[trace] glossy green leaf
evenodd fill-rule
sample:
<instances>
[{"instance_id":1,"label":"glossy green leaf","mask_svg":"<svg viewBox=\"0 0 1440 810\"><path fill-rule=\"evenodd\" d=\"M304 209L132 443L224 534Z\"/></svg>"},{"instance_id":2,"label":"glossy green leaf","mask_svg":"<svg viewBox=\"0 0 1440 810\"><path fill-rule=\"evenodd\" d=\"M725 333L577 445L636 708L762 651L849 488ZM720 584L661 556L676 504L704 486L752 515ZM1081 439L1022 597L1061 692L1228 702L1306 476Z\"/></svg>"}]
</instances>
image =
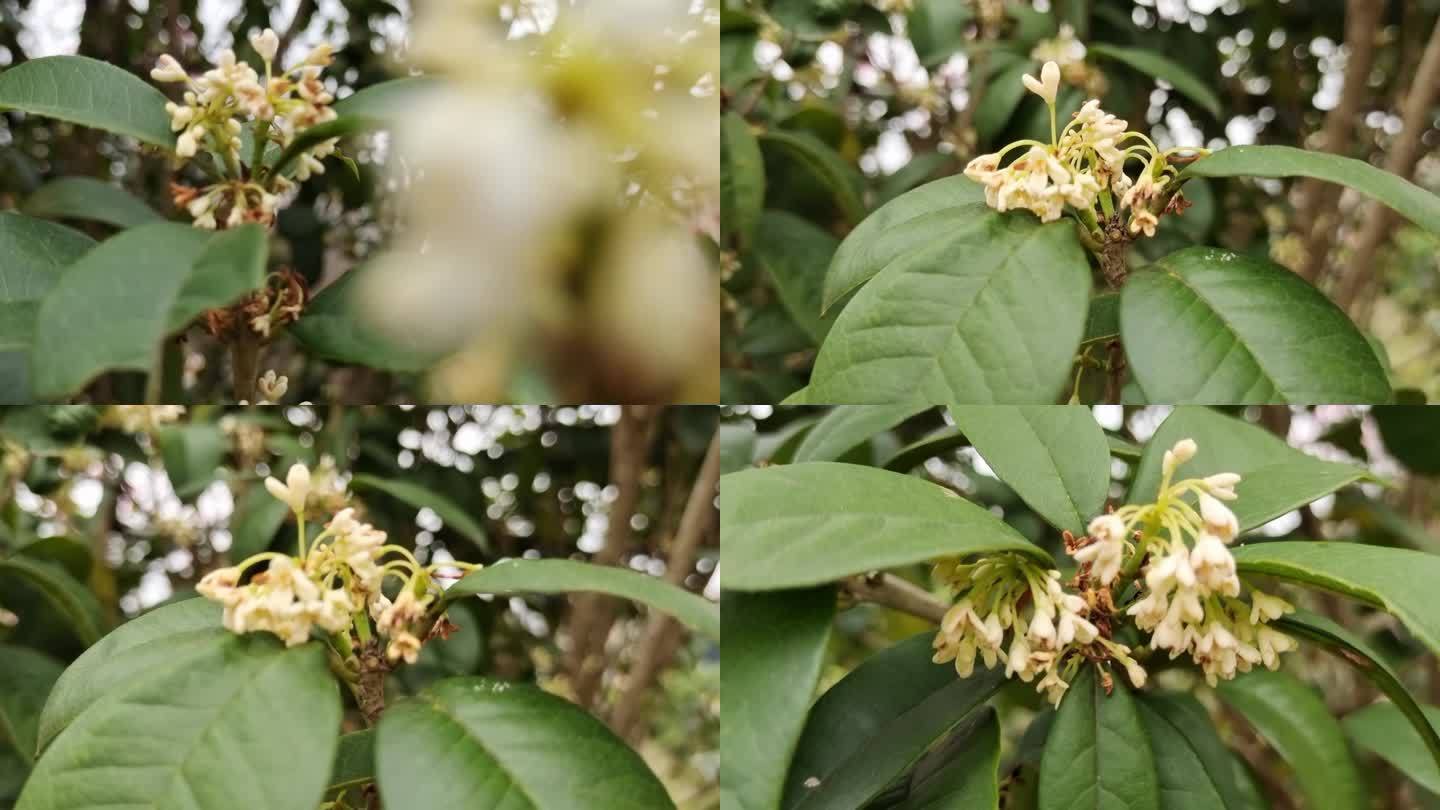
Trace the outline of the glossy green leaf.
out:
<instances>
[{"instance_id":1,"label":"glossy green leaf","mask_svg":"<svg viewBox=\"0 0 1440 810\"><path fill-rule=\"evenodd\" d=\"M1392 395L1388 379L1370 344L1339 307L1294 273L1268 261L1206 246L1183 249L1130 276L1121 294L1120 325L1133 376L1149 401L1198 404L1279 403L1368 403L1388 401Z\"/></svg>"},{"instance_id":2,"label":"glossy green leaf","mask_svg":"<svg viewBox=\"0 0 1440 810\"><path fill-rule=\"evenodd\" d=\"M732 111L724 114L721 121L721 226L727 237L736 239L741 245L747 245L763 210L766 180L763 159L758 142L748 123L738 114Z\"/></svg>"},{"instance_id":3,"label":"glossy green leaf","mask_svg":"<svg viewBox=\"0 0 1440 810\"><path fill-rule=\"evenodd\" d=\"M734 423L726 422L719 425L720 448L721 458L720 465L721 473L725 474L747 468L753 463L756 451L757 433L755 424L750 420Z\"/></svg>"},{"instance_id":4,"label":"glossy green leaf","mask_svg":"<svg viewBox=\"0 0 1440 810\"><path fill-rule=\"evenodd\" d=\"M1008 551L1028 555L1039 561L1050 563L1049 555L985 509L920 478L862 466L825 462L812 462L741 471L721 478L721 544L725 551L725 587L743 590L763 590L798 587L826 582L859 573L926 561L939 557Z\"/></svg>"},{"instance_id":5,"label":"glossy green leaf","mask_svg":"<svg viewBox=\"0 0 1440 810\"><path fill-rule=\"evenodd\" d=\"M1087 320L1083 342L1087 344L1113 340L1119 337L1119 311L1120 293L1102 293L1091 298L1087 315Z\"/></svg>"},{"instance_id":6,"label":"glossy green leaf","mask_svg":"<svg viewBox=\"0 0 1440 810\"><path fill-rule=\"evenodd\" d=\"M825 461L836 460L877 434L891 429L925 408L885 405L839 407L832 409L805 434L792 458L792 462Z\"/></svg>"},{"instance_id":7,"label":"glossy green leaf","mask_svg":"<svg viewBox=\"0 0 1440 810\"><path fill-rule=\"evenodd\" d=\"M1110 451L1104 433L1087 406L964 406L956 405L949 408L953 420L997 476L1052 525L1082 536L1090 519L1102 512L1110 484Z\"/></svg>"},{"instance_id":8,"label":"glossy green leaf","mask_svg":"<svg viewBox=\"0 0 1440 810\"><path fill-rule=\"evenodd\" d=\"M146 80L112 64L83 56L59 55L25 61L0 73L0 109L8 109L71 122L134 137L143 142L173 151L176 138L170 127L170 118L165 109L168 98Z\"/></svg>"},{"instance_id":9,"label":"glossy green leaf","mask_svg":"<svg viewBox=\"0 0 1440 810\"><path fill-rule=\"evenodd\" d=\"M1435 583L1440 582L1440 556L1412 550L1343 542L1283 541L1247 544L1233 550L1241 574L1262 574L1336 592L1383 609L1399 618L1416 637L1433 651L1440 655L1440 604L1434 597Z\"/></svg>"},{"instance_id":10,"label":"glossy green leaf","mask_svg":"<svg viewBox=\"0 0 1440 810\"><path fill-rule=\"evenodd\" d=\"M836 251L825 278L822 308L828 309L852 290L864 283L901 256L941 239L955 226L970 220L985 212L983 187L960 174L925 184L883 205L864 219L847 237Z\"/></svg>"},{"instance_id":11,"label":"glossy green leaf","mask_svg":"<svg viewBox=\"0 0 1440 810\"><path fill-rule=\"evenodd\" d=\"M1028 73L1035 73L1035 62L1026 60L1005 67L990 78L975 110L974 121L976 131L982 142L989 142L1002 131L1026 96L1027 91L1021 78Z\"/></svg>"},{"instance_id":12,"label":"glossy green leaf","mask_svg":"<svg viewBox=\"0 0 1440 810\"><path fill-rule=\"evenodd\" d=\"M1150 49L1125 47L1105 43L1091 42L1086 45L1088 52L1123 63L1134 69L1170 84L1180 93L1191 99L1216 118L1221 117L1221 102L1212 87L1184 66Z\"/></svg>"},{"instance_id":13,"label":"glossy green leaf","mask_svg":"<svg viewBox=\"0 0 1440 810\"><path fill-rule=\"evenodd\" d=\"M1371 415L1379 429L1387 451L1414 472L1425 475L1440 475L1440 408L1425 406L1406 406L1397 405L1374 409Z\"/></svg>"},{"instance_id":14,"label":"glossy green leaf","mask_svg":"<svg viewBox=\"0 0 1440 810\"><path fill-rule=\"evenodd\" d=\"M724 759L719 777L721 804L727 810L774 810L779 807L787 775L818 682L830 633L836 598L832 587L765 593L722 592L722 616L726 629L720 648L725 673L721 683L721 749Z\"/></svg>"},{"instance_id":15,"label":"glossy green leaf","mask_svg":"<svg viewBox=\"0 0 1440 810\"><path fill-rule=\"evenodd\" d=\"M773 280L781 302L795 323L803 329L814 345L820 345L829 331L834 319L821 319L821 287L826 269L836 249L837 241L831 234L803 218L784 211L766 211L755 228L751 257Z\"/></svg>"},{"instance_id":16,"label":"glossy green leaf","mask_svg":"<svg viewBox=\"0 0 1440 810\"><path fill-rule=\"evenodd\" d=\"M809 712L788 773L782 807L792 807L814 788L805 786L811 780L824 781L891 723L926 703L936 693L960 682L952 665L939 665L932 661L934 632L925 632L886 648L870 656L822 695Z\"/></svg>"},{"instance_id":17,"label":"glossy green leaf","mask_svg":"<svg viewBox=\"0 0 1440 810\"><path fill-rule=\"evenodd\" d=\"M1000 750L1000 731L996 713L992 708L985 707L973 713L933 751L919 761L910 776L909 794L899 810L998 810L1000 801L1000 777L998 773Z\"/></svg>"},{"instance_id":18,"label":"glossy green leaf","mask_svg":"<svg viewBox=\"0 0 1440 810\"><path fill-rule=\"evenodd\" d=\"M884 402L1040 404L1054 402L1068 382L1074 353L1082 338L1091 286L1091 269L1070 223L1039 224L1030 214L1003 214L976 206L973 216L951 227L943 236L893 261L860 290L840 314L819 352L806 396L811 403L879 403Z\"/></svg>"},{"instance_id":19,"label":"glossy green leaf","mask_svg":"<svg viewBox=\"0 0 1440 810\"><path fill-rule=\"evenodd\" d=\"M374 312L365 299L366 278L375 273L385 271L390 265L376 263L357 266L318 293L308 305L302 317L288 330L310 354L326 359L394 372L419 372L428 368L441 358L440 353L410 341L403 335L384 331L374 323Z\"/></svg>"},{"instance_id":20,"label":"glossy green leaf","mask_svg":"<svg viewBox=\"0 0 1440 810\"><path fill-rule=\"evenodd\" d=\"M380 721L375 742L376 777L386 807L457 808L461 807L512 808L516 810L566 810L584 807L604 807L619 810L655 810L674 807L663 787L641 759L599 721L572 703L529 686L475 678L454 678L434 684L416 697L390 705Z\"/></svg>"},{"instance_id":21,"label":"glossy green leaf","mask_svg":"<svg viewBox=\"0 0 1440 810\"><path fill-rule=\"evenodd\" d=\"M230 521L231 545L228 555L234 560L239 561L270 548L276 534L287 521L291 514L287 505L272 496L258 481L246 489L236 500L235 508Z\"/></svg>"},{"instance_id":22,"label":"glossy green leaf","mask_svg":"<svg viewBox=\"0 0 1440 810\"><path fill-rule=\"evenodd\" d=\"M1251 806L1237 782L1233 756L1219 736L1204 707L1190 695L1178 693L1140 695L1136 702L1153 752L1162 808L1169 810L1246 810Z\"/></svg>"},{"instance_id":23,"label":"glossy green leaf","mask_svg":"<svg viewBox=\"0 0 1440 810\"><path fill-rule=\"evenodd\" d=\"M375 780L375 729L365 729L340 736L327 790L333 790L358 787Z\"/></svg>"},{"instance_id":24,"label":"glossy green leaf","mask_svg":"<svg viewBox=\"0 0 1440 810\"><path fill-rule=\"evenodd\" d=\"M253 223L219 232L210 237L196 258L170 312L169 323L171 331L178 331L209 309L226 306L259 288L264 283L268 257L268 234L262 226Z\"/></svg>"},{"instance_id":25,"label":"glossy green leaf","mask_svg":"<svg viewBox=\"0 0 1440 810\"><path fill-rule=\"evenodd\" d=\"M159 221L164 219L146 203L119 186L89 177L64 177L49 182L37 189L26 198L21 210L29 216L59 219L73 219L99 222L123 228Z\"/></svg>"},{"instance_id":26,"label":"glossy green leaf","mask_svg":"<svg viewBox=\"0 0 1440 810\"><path fill-rule=\"evenodd\" d=\"M41 652L20 646L0 644L0 751L11 750L27 764L32 763L37 749L36 741L40 715L50 691L64 668L60 662Z\"/></svg>"},{"instance_id":27,"label":"glossy green leaf","mask_svg":"<svg viewBox=\"0 0 1440 810\"><path fill-rule=\"evenodd\" d=\"M1276 145L1229 146L1193 163L1183 172L1182 177L1215 177L1248 176L1273 178L1303 176L1345 185L1378 200L1421 227L1433 233L1440 234L1440 198L1409 181L1359 160L1321 152Z\"/></svg>"},{"instance_id":28,"label":"glossy green leaf","mask_svg":"<svg viewBox=\"0 0 1440 810\"><path fill-rule=\"evenodd\" d=\"M555 594L582 591L600 592L642 603L671 615L690 628L711 638L719 638L721 624L717 608L705 599L658 578L626 569L568 560L552 559L531 560L509 559L490 565L469 574L449 588L446 593L446 600L477 594L507 595L525 593Z\"/></svg>"},{"instance_id":29,"label":"glossy green leaf","mask_svg":"<svg viewBox=\"0 0 1440 810\"><path fill-rule=\"evenodd\" d=\"M212 654L131 683L91 705L46 749L21 796L16 810L96 810L125 806L164 810L229 810L238 806L264 807L270 810L312 810L321 802L334 758L342 713L338 686L327 665L324 645L312 643L289 650L269 635L228 635Z\"/></svg>"},{"instance_id":30,"label":"glossy green leaf","mask_svg":"<svg viewBox=\"0 0 1440 810\"><path fill-rule=\"evenodd\" d=\"M1440 735L1427 717L1423 708L1410 693L1400 676L1385 658L1357 634L1323 616L1302 610L1297 610L1271 623L1276 627L1292 635L1321 645L1356 668L1377 686L1392 701L1388 705L1411 724L1413 742L1424 748L1431 761L1430 769L1440 775Z\"/></svg>"},{"instance_id":31,"label":"glossy green leaf","mask_svg":"<svg viewBox=\"0 0 1440 810\"><path fill-rule=\"evenodd\" d=\"M1361 778L1338 721L1330 715L1324 701L1315 690L1287 673L1257 669L1220 683L1218 691L1223 700L1239 712L1290 766L1311 810L1361 810L1369 806Z\"/></svg>"},{"instance_id":32,"label":"glossy green leaf","mask_svg":"<svg viewBox=\"0 0 1440 810\"><path fill-rule=\"evenodd\" d=\"M1117 682L1109 695L1088 665L1075 677L1063 698L1045 745L1039 776L1039 806L1041 810L1160 810L1159 783L1148 738L1133 696L1125 686Z\"/></svg>"},{"instance_id":33,"label":"glossy green leaf","mask_svg":"<svg viewBox=\"0 0 1440 810\"><path fill-rule=\"evenodd\" d=\"M419 99L442 88L441 82L431 77L413 76L384 81L362 88L344 98L338 100L331 106L339 116L366 116L386 118L392 120L404 115Z\"/></svg>"},{"instance_id":34,"label":"glossy green leaf","mask_svg":"<svg viewBox=\"0 0 1440 810\"><path fill-rule=\"evenodd\" d=\"M430 509L442 520L447 527L467 538L480 549L488 553L492 551L485 528L465 508L448 497L425 486L397 478L381 478L366 474L358 474L351 479L351 486L356 489L382 492L417 509Z\"/></svg>"},{"instance_id":35,"label":"glossy green leaf","mask_svg":"<svg viewBox=\"0 0 1440 810\"><path fill-rule=\"evenodd\" d=\"M1413 724L1395 704L1381 701L1348 715L1342 721L1345 731L1358 746L1374 753L1432 793L1440 794L1440 767ZM1440 708L1427 705L1422 707L1422 716L1432 736L1440 725Z\"/></svg>"},{"instance_id":36,"label":"glossy green leaf","mask_svg":"<svg viewBox=\"0 0 1440 810\"><path fill-rule=\"evenodd\" d=\"M101 609L99 603L87 587L73 577L59 564L33 559L18 555L0 561L0 593L16 581L34 590L61 616L76 638L87 645L94 643L101 635Z\"/></svg>"},{"instance_id":37,"label":"glossy green leaf","mask_svg":"<svg viewBox=\"0 0 1440 810\"><path fill-rule=\"evenodd\" d=\"M76 261L95 244L92 239L66 226L9 212L0 212L0 404L21 404L31 402L30 355L40 301L53 286L65 267Z\"/></svg>"},{"instance_id":38,"label":"glossy green leaf","mask_svg":"<svg viewBox=\"0 0 1440 810\"><path fill-rule=\"evenodd\" d=\"M118 683L121 667L116 662L128 658L130 651L158 640L165 640L200 631L218 631L221 624L221 605L205 599L194 598L161 607L123 624L91 646L67 668L56 684L45 707L39 726L39 746L43 747L97 697Z\"/></svg>"},{"instance_id":39,"label":"glossy green leaf","mask_svg":"<svg viewBox=\"0 0 1440 810\"><path fill-rule=\"evenodd\" d=\"M1243 477L1236 489L1237 500L1227 504L1235 513L1242 531L1253 528L1352 483L1368 478L1366 470L1352 465L1327 462L1305 454L1259 426L1201 407L1177 407L1148 441L1134 476L1128 503L1149 503L1157 497L1164 452L1181 439L1195 439L1199 449L1196 456L1177 470L1177 479L1202 477L1221 472L1235 472Z\"/></svg>"},{"instance_id":40,"label":"glossy green leaf","mask_svg":"<svg viewBox=\"0 0 1440 810\"><path fill-rule=\"evenodd\" d=\"M930 458L943 456L956 448L969 445L969 439L955 429L946 427L934 431L897 451L880 465L885 469L906 474Z\"/></svg>"},{"instance_id":41,"label":"glossy green leaf","mask_svg":"<svg viewBox=\"0 0 1440 810\"><path fill-rule=\"evenodd\" d=\"M967 30L974 16L973 12L968 5L942 0L916 0L908 14L906 31L923 65L930 66L944 62L957 52L968 46Z\"/></svg>"},{"instance_id":42,"label":"glossy green leaf","mask_svg":"<svg viewBox=\"0 0 1440 810\"><path fill-rule=\"evenodd\" d=\"M825 142L810 133L773 130L759 136L760 147L778 150L815 177L833 197L841 213L852 223L857 223L865 217L863 180L858 172Z\"/></svg>"},{"instance_id":43,"label":"glossy green leaf","mask_svg":"<svg viewBox=\"0 0 1440 810\"><path fill-rule=\"evenodd\" d=\"M188 499L200 493L214 480L218 469L229 448L229 441L217 423L194 422L166 427L157 432L156 438L167 474L177 495L183 499Z\"/></svg>"}]
</instances>

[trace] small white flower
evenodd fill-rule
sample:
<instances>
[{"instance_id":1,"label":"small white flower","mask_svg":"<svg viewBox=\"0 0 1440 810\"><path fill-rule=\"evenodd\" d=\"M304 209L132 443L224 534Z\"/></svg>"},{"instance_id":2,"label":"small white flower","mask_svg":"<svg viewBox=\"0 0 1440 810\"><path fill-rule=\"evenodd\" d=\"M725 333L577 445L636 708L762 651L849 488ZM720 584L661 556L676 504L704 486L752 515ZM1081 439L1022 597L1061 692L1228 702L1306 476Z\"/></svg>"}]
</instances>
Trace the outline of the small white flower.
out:
<instances>
[{"instance_id":1,"label":"small white flower","mask_svg":"<svg viewBox=\"0 0 1440 810\"><path fill-rule=\"evenodd\" d=\"M1125 666L1128 677L1135 688L1139 689L1145 685L1147 678L1147 671L1138 663L1132 659L1125 662Z\"/></svg>"},{"instance_id":2,"label":"small white flower","mask_svg":"<svg viewBox=\"0 0 1440 810\"><path fill-rule=\"evenodd\" d=\"M272 369L267 371L257 382L257 388L260 394L268 401L272 403L277 402L288 392L288 378L283 375L279 375Z\"/></svg>"},{"instance_id":3,"label":"small white flower","mask_svg":"<svg viewBox=\"0 0 1440 810\"><path fill-rule=\"evenodd\" d=\"M1241 476L1235 473L1219 473L1206 477L1202 480L1210 495L1221 500L1230 501L1237 498L1234 488L1241 480Z\"/></svg>"},{"instance_id":4,"label":"small white flower","mask_svg":"<svg viewBox=\"0 0 1440 810\"><path fill-rule=\"evenodd\" d=\"M311 485L311 478L309 470L303 464L295 463L288 472L286 482L282 483L274 477L268 477L265 482L266 488L273 496L289 505L294 512L303 513Z\"/></svg>"},{"instance_id":5,"label":"small white flower","mask_svg":"<svg viewBox=\"0 0 1440 810\"><path fill-rule=\"evenodd\" d=\"M1179 441L1163 455L1162 470L1163 474L1167 476L1172 475L1175 469L1192 458L1198 450L1198 445L1191 439L1187 438ZM1125 205L1130 205L1127 201Z\"/></svg>"},{"instance_id":6,"label":"small white flower","mask_svg":"<svg viewBox=\"0 0 1440 810\"><path fill-rule=\"evenodd\" d=\"M1233 590L1237 595L1239 585L1233 556L1219 537L1206 531L1200 533L1189 555L1189 559L1199 584L1209 593L1223 593L1230 595Z\"/></svg>"},{"instance_id":7,"label":"small white flower","mask_svg":"<svg viewBox=\"0 0 1440 810\"><path fill-rule=\"evenodd\" d=\"M155 67L150 74L153 80L163 82L185 82L190 78L184 69L172 55L162 54L158 59Z\"/></svg>"},{"instance_id":8,"label":"small white flower","mask_svg":"<svg viewBox=\"0 0 1440 810\"><path fill-rule=\"evenodd\" d=\"M1234 540L1239 530L1238 521L1234 513L1219 500L1206 493L1202 492L1198 494L1201 515L1206 525L1206 529L1227 544Z\"/></svg>"},{"instance_id":9,"label":"small white flower","mask_svg":"<svg viewBox=\"0 0 1440 810\"><path fill-rule=\"evenodd\" d=\"M277 53L279 45L279 37L273 29L267 28L260 32L251 34L249 38L250 44L266 63L273 62Z\"/></svg>"},{"instance_id":10,"label":"small white flower","mask_svg":"<svg viewBox=\"0 0 1440 810\"><path fill-rule=\"evenodd\" d=\"M1027 89L1044 99L1048 104L1053 105L1056 99L1060 78L1060 70L1058 64L1053 61L1047 61L1042 68L1039 80L1027 74L1022 77L1022 81Z\"/></svg>"},{"instance_id":11,"label":"small white flower","mask_svg":"<svg viewBox=\"0 0 1440 810\"><path fill-rule=\"evenodd\" d=\"M1257 591L1252 591L1250 596L1252 604L1250 619L1251 624L1262 624L1277 619L1294 610L1293 606L1284 599Z\"/></svg>"}]
</instances>

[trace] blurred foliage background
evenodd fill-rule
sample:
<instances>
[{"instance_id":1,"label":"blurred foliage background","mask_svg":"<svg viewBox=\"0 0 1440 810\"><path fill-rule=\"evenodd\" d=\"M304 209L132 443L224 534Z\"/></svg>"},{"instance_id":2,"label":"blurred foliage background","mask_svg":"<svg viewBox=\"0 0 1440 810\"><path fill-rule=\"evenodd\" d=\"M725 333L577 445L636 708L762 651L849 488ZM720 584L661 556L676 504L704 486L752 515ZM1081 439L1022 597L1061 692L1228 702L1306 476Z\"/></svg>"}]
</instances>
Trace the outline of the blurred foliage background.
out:
<instances>
[{"instance_id":1,"label":"blurred foliage background","mask_svg":"<svg viewBox=\"0 0 1440 810\"><path fill-rule=\"evenodd\" d=\"M818 305L821 280L839 241L870 211L919 184L960 172L969 160L1018 138L1049 135L1044 105L1021 88L1018 76L1049 58L1062 64L1061 120L1089 97L1166 147L1283 144L1333 152L1368 161L1433 191L1440 190L1440 4L1432 0L1033 0L727 0L722 17L722 107L725 123L757 134L759 154L722 156L722 161L763 161L765 214L750 228L727 217L722 256L724 402L776 402L802 386L838 306L822 320ZM1132 267L1197 242L1271 258L1319 285L1382 345L1399 387L1422 388L1431 400L1440 394L1440 240L1346 190L1312 181L1247 180L1189 182L1184 189L1195 205L1136 246ZM1164 81L1146 55L1164 56L1187 74Z\"/></svg>"},{"instance_id":2,"label":"blurred foliage background","mask_svg":"<svg viewBox=\"0 0 1440 810\"><path fill-rule=\"evenodd\" d=\"M1352 540L1440 554L1440 408L1419 406L1305 406L1218 409L1266 428L1300 450L1328 460L1362 464L1377 480L1353 485L1253 530L1248 539ZM725 473L755 465L830 460L910 472L988 508L1028 538L1063 559L1062 536L1000 481L954 426L943 409L931 409L903 419L905 411L887 406L803 407L739 406L725 409L721 430ZM1396 666L1419 701L1440 704L1440 666L1392 616L1348 600L1287 586L1278 589L1293 604L1328 616L1363 635ZM870 603L851 600L840 604L821 688L829 688L872 654L934 627L926 620ZM1165 688L1191 690L1206 703L1228 745L1242 756L1273 809L1301 809L1295 773L1240 715L1209 696L1201 679L1174 670L1158 673ZM1382 697L1357 668L1314 645L1305 644L1287 656L1286 669L1320 689L1333 715L1342 718ZM1110 438L1113 454L1111 504L1122 504L1140 448L1171 412L1167 407L1095 406L1094 415ZM1353 742L1374 808L1431 810L1440 806L1440 797ZM1025 746L1021 733L1049 709L1030 684L1015 681L1002 688L997 702L1005 735L1001 762L1009 762ZM928 565L896 571L925 590L945 598L945 588L931 582ZM851 448L839 448L835 437L859 435L838 426L863 424L867 410L874 435ZM830 438L807 443L812 431Z\"/></svg>"},{"instance_id":3,"label":"blurred foliage background","mask_svg":"<svg viewBox=\"0 0 1440 810\"><path fill-rule=\"evenodd\" d=\"M693 546L677 545L678 522L716 434L715 408L587 406L555 409L478 406L439 408L195 408L73 405L0 411L0 668L36 667L55 674L109 628L158 605L194 596L193 585L207 572L268 548L289 548L295 533L286 509L260 483L298 460L312 467L316 489L311 505L329 513L346 501L425 563L451 559L489 563L505 557L569 558L632 568L718 599L718 515L709 520ZM459 601L449 612L460 631L426 645L417 664L396 670L387 686L393 697L412 693L438 679L467 673L534 682L591 710L639 750L685 810L718 808L719 646L687 635L677 623L604 596L578 595ZM0 807L9 807L28 771L26 761L0 736ZM361 721L351 710L346 730Z\"/></svg>"}]
</instances>

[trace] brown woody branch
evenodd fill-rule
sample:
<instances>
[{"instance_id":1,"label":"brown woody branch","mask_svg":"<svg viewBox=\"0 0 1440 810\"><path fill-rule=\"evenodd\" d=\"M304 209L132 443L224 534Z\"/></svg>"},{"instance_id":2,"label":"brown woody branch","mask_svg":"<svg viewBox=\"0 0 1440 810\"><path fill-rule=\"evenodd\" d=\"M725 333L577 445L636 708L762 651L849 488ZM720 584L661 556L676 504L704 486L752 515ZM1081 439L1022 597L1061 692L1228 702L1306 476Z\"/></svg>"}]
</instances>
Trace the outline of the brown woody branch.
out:
<instances>
[{"instance_id":1,"label":"brown woody branch","mask_svg":"<svg viewBox=\"0 0 1440 810\"><path fill-rule=\"evenodd\" d=\"M871 602L939 624L949 608L947 604L923 589L895 575L877 572L848 579L842 585L842 590L856 600Z\"/></svg>"}]
</instances>

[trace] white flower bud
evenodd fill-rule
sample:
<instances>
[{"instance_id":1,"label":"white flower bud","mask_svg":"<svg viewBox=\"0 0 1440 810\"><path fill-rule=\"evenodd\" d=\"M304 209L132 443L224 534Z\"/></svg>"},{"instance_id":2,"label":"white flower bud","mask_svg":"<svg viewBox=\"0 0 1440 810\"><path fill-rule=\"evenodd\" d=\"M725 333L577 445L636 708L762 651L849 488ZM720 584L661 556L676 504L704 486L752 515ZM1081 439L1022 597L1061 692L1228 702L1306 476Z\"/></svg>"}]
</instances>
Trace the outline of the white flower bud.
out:
<instances>
[{"instance_id":1,"label":"white flower bud","mask_svg":"<svg viewBox=\"0 0 1440 810\"><path fill-rule=\"evenodd\" d=\"M1212 496L1219 499L1229 501L1237 498L1234 488L1241 480L1241 476L1234 473L1220 473L1205 477L1202 482Z\"/></svg>"},{"instance_id":2,"label":"white flower bud","mask_svg":"<svg viewBox=\"0 0 1440 810\"><path fill-rule=\"evenodd\" d=\"M279 37L273 29L267 28L260 32L251 34L249 38L250 44L266 63L273 62L277 53L279 45Z\"/></svg>"},{"instance_id":3,"label":"white flower bud","mask_svg":"<svg viewBox=\"0 0 1440 810\"><path fill-rule=\"evenodd\" d=\"M1044 63L1041 72L1041 76L1039 80L1027 74L1022 77L1022 81L1027 89L1044 99L1047 104L1054 105L1058 91L1060 72L1058 64L1052 61Z\"/></svg>"},{"instance_id":4,"label":"white flower bud","mask_svg":"<svg viewBox=\"0 0 1440 810\"><path fill-rule=\"evenodd\" d=\"M187 81L189 77L184 69L172 55L162 54L158 59L155 67L151 72L152 79L162 82L182 82Z\"/></svg>"},{"instance_id":5,"label":"white flower bud","mask_svg":"<svg viewBox=\"0 0 1440 810\"><path fill-rule=\"evenodd\" d=\"M1234 540L1239 531L1238 520L1232 511L1220 501L1206 493L1202 492L1198 495L1201 514L1207 530L1224 542L1228 543Z\"/></svg>"},{"instance_id":6,"label":"white flower bud","mask_svg":"<svg viewBox=\"0 0 1440 810\"><path fill-rule=\"evenodd\" d=\"M1131 682L1136 689L1141 688L1145 685L1147 678L1147 672L1140 664L1132 659L1125 663L1127 675Z\"/></svg>"}]
</instances>

